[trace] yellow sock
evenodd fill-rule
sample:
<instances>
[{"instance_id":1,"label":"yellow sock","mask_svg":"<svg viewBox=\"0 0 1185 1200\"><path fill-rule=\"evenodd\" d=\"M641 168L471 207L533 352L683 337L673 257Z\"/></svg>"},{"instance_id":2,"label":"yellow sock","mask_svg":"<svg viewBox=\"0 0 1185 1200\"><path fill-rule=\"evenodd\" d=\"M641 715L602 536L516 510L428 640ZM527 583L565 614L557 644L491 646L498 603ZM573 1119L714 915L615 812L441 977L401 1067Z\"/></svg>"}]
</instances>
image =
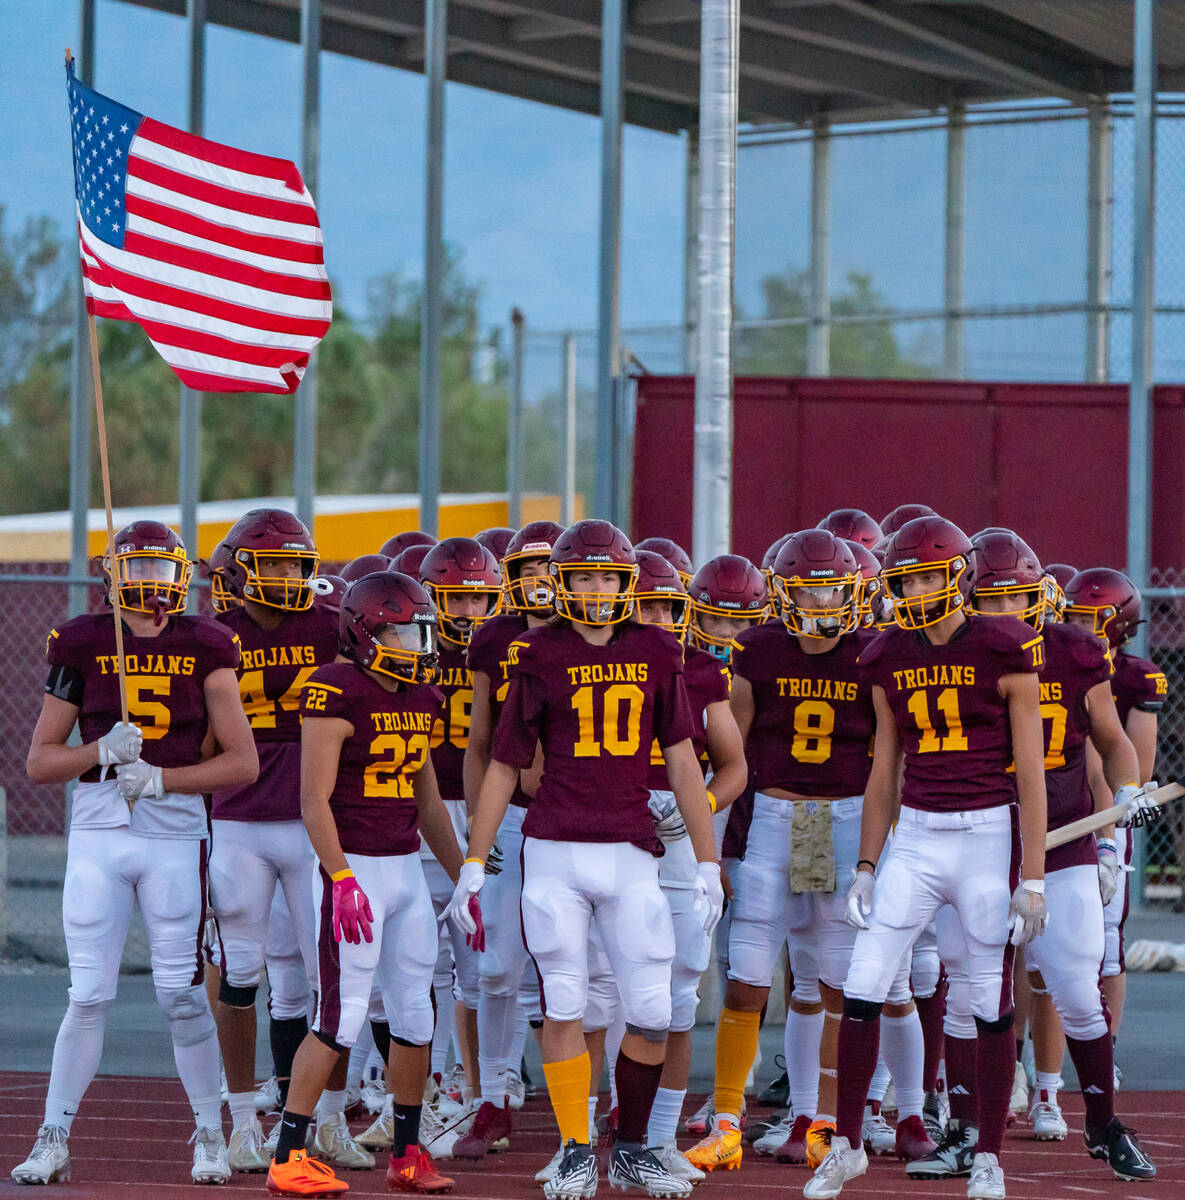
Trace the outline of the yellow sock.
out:
<instances>
[{"instance_id":1,"label":"yellow sock","mask_svg":"<svg viewBox=\"0 0 1185 1200\"><path fill-rule=\"evenodd\" d=\"M589 1144L589 1094L591 1083L591 1065L587 1051L569 1060L542 1064L551 1102L559 1128L562 1145L571 1139L580 1144Z\"/></svg>"},{"instance_id":2,"label":"yellow sock","mask_svg":"<svg viewBox=\"0 0 1185 1200\"><path fill-rule=\"evenodd\" d=\"M745 1082L756 1056L760 1024L760 1012L739 1012L724 1006L721 1011L717 1030L715 1064L715 1109L717 1114L729 1114L738 1119L743 1102Z\"/></svg>"}]
</instances>

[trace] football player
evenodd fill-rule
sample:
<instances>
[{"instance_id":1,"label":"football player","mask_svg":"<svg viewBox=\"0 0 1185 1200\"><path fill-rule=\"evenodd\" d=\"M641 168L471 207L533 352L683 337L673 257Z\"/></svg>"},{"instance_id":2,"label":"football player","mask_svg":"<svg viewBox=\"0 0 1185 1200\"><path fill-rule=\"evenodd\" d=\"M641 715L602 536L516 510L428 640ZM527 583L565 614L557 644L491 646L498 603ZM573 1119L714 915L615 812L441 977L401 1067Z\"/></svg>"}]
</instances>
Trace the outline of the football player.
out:
<instances>
[{"instance_id":1,"label":"football player","mask_svg":"<svg viewBox=\"0 0 1185 1200\"><path fill-rule=\"evenodd\" d=\"M51 631L47 640L48 683L27 759L28 777L39 784L78 781L73 793L62 910L70 967L69 1003L55 1042L43 1123L30 1156L11 1172L17 1183L44 1184L71 1178L67 1139L80 1103L99 1065L107 1014L116 994L121 957L134 905L138 904L147 928L156 998L169 1022L176 1064L197 1124L191 1176L195 1183L223 1184L231 1177L221 1125L218 1042L203 979L202 943L206 903L207 817L203 793L249 783L259 770L256 751L238 695L239 644L231 631L206 617L183 615L193 567L177 534L155 521L137 521L120 530L104 566L108 601L117 605L123 628L124 676L119 675L114 623L110 612L80 615ZM121 686L125 687L129 724L121 723ZM82 743L69 744L76 723Z\"/></svg>"},{"instance_id":2,"label":"football player","mask_svg":"<svg viewBox=\"0 0 1185 1200\"><path fill-rule=\"evenodd\" d=\"M830 1151L803 1191L812 1200L839 1195L844 1182L867 1171L860 1129L870 1080L876 1067L882 1009L899 966L917 937L943 905L951 905L968 946L969 1005L977 1028L977 1124L979 1139L966 1194L978 1200L1003 1197L1004 1179L998 1160L1013 1079L1015 1052L1011 1028L1011 921L1015 942L1028 942L1045 927L1044 848L1046 813L1038 672L1043 662L1041 635L1014 617L981 617L965 612L971 544L960 529L939 516L910 520L892 536L882 570L898 627L881 632L860 655L861 680L870 688L877 715L873 765L865 793L859 859L848 897L849 918L860 927L846 980L838 1049L838 1120ZM901 808L892 840L888 840L899 788ZM1023 838L1023 860L1018 864L1018 832Z\"/></svg>"},{"instance_id":3,"label":"football player","mask_svg":"<svg viewBox=\"0 0 1185 1200\"><path fill-rule=\"evenodd\" d=\"M727 554L712 559L697 571L689 586L692 613L688 633L688 644L711 654L728 664L737 635L767 619L770 614L768 586L762 572L743 556Z\"/></svg>"},{"instance_id":4,"label":"football player","mask_svg":"<svg viewBox=\"0 0 1185 1200\"><path fill-rule=\"evenodd\" d=\"M819 522L818 528L830 531L841 539L855 542L869 549L881 541L885 534L881 527L869 514L858 508L841 508L833 511Z\"/></svg>"},{"instance_id":5,"label":"football player","mask_svg":"<svg viewBox=\"0 0 1185 1200\"><path fill-rule=\"evenodd\" d=\"M926 505L914 503L907 503L898 506L891 510L879 523L885 538L889 538L908 522L919 517L935 515L933 509Z\"/></svg>"},{"instance_id":6,"label":"football player","mask_svg":"<svg viewBox=\"0 0 1185 1200\"><path fill-rule=\"evenodd\" d=\"M675 568L685 588L689 586L694 572L694 567L691 558L681 546L671 539L663 537L649 537L637 542L634 547L636 551L644 550L658 554L665 559Z\"/></svg>"},{"instance_id":7,"label":"football player","mask_svg":"<svg viewBox=\"0 0 1185 1200\"><path fill-rule=\"evenodd\" d=\"M402 532L387 539L380 548L379 553L393 560L410 547L420 545L430 547L438 542L436 537L423 531L415 530Z\"/></svg>"},{"instance_id":8,"label":"football player","mask_svg":"<svg viewBox=\"0 0 1185 1200\"><path fill-rule=\"evenodd\" d=\"M449 1191L453 1181L441 1177L420 1144L420 1117L433 1023L431 984L437 949L436 919L418 855L421 832L447 873L457 875L462 855L436 784L429 743L444 700L433 685L435 608L418 581L386 570L357 580L347 590L340 609L339 650L343 660L319 666L306 681L301 696L301 799L303 819L319 862L313 885L317 920L319 1006L315 1024L297 1053L267 1188L275 1195L332 1196L348 1190L329 1167L305 1154L305 1140L314 1106L331 1073L358 1036L370 1010L373 985L377 980L391 1040L387 1071L393 1098L393 1143L387 1177L391 1189L421 1193Z\"/></svg>"},{"instance_id":9,"label":"football player","mask_svg":"<svg viewBox=\"0 0 1185 1200\"><path fill-rule=\"evenodd\" d=\"M490 527L480 531L474 535L474 540L491 552L496 561L500 563L517 531L508 527Z\"/></svg>"},{"instance_id":10,"label":"football player","mask_svg":"<svg viewBox=\"0 0 1185 1200\"><path fill-rule=\"evenodd\" d=\"M394 561L389 555L380 553L361 555L344 564L340 571L341 576L348 584L370 573L389 569Z\"/></svg>"},{"instance_id":11,"label":"football player","mask_svg":"<svg viewBox=\"0 0 1185 1200\"><path fill-rule=\"evenodd\" d=\"M581 1028L587 993L589 927L595 923L617 979L627 1029L616 1063L620 1124L609 1167L610 1184L660 1196L689 1196L692 1184L675 1179L645 1146L647 1122L661 1076L671 1009L672 919L658 882L658 843L647 787L651 745L657 738L698 865L693 891L705 932L714 928L723 900L712 834L709 800L692 742L694 727L683 677L683 648L669 632L631 622L637 556L624 534L606 521L587 520L574 524L555 542L549 563L558 620L525 634L508 648L510 689L503 705L471 832L469 851L450 911L470 929L469 905L485 881L485 863L521 771L530 771L542 753L542 775L524 822L522 920L526 942L539 972L544 1001L543 1066L566 1154L543 1190L550 1200L594 1196L599 1177L590 1145L588 1103L591 1067Z\"/></svg>"}]
</instances>

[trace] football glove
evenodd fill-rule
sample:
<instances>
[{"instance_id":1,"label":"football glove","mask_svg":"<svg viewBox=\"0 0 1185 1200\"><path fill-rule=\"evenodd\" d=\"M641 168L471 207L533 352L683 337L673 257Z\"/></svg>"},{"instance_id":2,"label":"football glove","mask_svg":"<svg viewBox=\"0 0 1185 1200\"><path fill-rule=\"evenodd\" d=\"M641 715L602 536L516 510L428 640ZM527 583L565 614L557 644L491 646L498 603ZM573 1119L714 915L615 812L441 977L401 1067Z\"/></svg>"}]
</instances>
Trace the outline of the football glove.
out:
<instances>
[{"instance_id":1,"label":"football glove","mask_svg":"<svg viewBox=\"0 0 1185 1200\"><path fill-rule=\"evenodd\" d=\"M120 796L131 806L141 799L158 799L165 795L162 768L147 763L139 758L130 763L120 764L115 767L117 789Z\"/></svg>"},{"instance_id":2,"label":"football glove","mask_svg":"<svg viewBox=\"0 0 1185 1200\"><path fill-rule=\"evenodd\" d=\"M721 872L719 862L698 862L693 886L693 908L699 917L705 934L710 936L720 919L724 901L724 895L721 880Z\"/></svg>"},{"instance_id":3,"label":"football glove","mask_svg":"<svg viewBox=\"0 0 1185 1200\"><path fill-rule=\"evenodd\" d=\"M117 722L107 734L98 739L99 765L104 767L132 763L140 756L142 742L142 731L137 725Z\"/></svg>"},{"instance_id":4,"label":"football glove","mask_svg":"<svg viewBox=\"0 0 1185 1200\"><path fill-rule=\"evenodd\" d=\"M373 939L371 928L373 917L368 899L351 871L345 878L332 880L332 921L334 940L338 942L344 940L352 944L371 943Z\"/></svg>"},{"instance_id":5,"label":"football glove","mask_svg":"<svg viewBox=\"0 0 1185 1200\"><path fill-rule=\"evenodd\" d=\"M482 861L470 860L462 864L453 895L441 916L441 920L450 919L470 939L477 935L480 908L478 904L476 916L470 903L471 899L475 900L485 881L485 865Z\"/></svg>"},{"instance_id":6,"label":"football glove","mask_svg":"<svg viewBox=\"0 0 1185 1200\"><path fill-rule=\"evenodd\" d=\"M656 831L663 842L670 842L687 836L687 830L673 792L665 790L651 792L648 807L656 822Z\"/></svg>"},{"instance_id":7,"label":"football glove","mask_svg":"<svg viewBox=\"0 0 1185 1200\"><path fill-rule=\"evenodd\" d=\"M1013 919L1010 940L1013 946L1025 945L1045 931L1048 915L1044 891L1044 880L1022 880L1012 896L1009 912Z\"/></svg>"},{"instance_id":8,"label":"football glove","mask_svg":"<svg viewBox=\"0 0 1185 1200\"><path fill-rule=\"evenodd\" d=\"M1117 892L1122 872L1122 868L1118 861L1116 843L1099 838L1097 853L1100 894L1104 906L1108 904Z\"/></svg>"},{"instance_id":9,"label":"football glove","mask_svg":"<svg viewBox=\"0 0 1185 1200\"><path fill-rule=\"evenodd\" d=\"M847 905L846 918L849 924L859 929L868 929L867 918L871 910L875 887L875 877L873 873L855 869L847 897Z\"/></svg>"},{"instance_id":10,"label":"football glove","mask_svg":"<svg viewBox=\"0 0 1185 1200\"><path fill-rule=\"evenodd\" d=\"M497 842L494 842L487 857L484 868L486 876L494 876L500 874L504 868L504 856L500 846Z\"/></svg>"},{"instance_id":11,"label":"football glove","mask_svg":"<svg viewBox=\"0 0 1185 1200\"><path fill-rule=\"evenodd\" d=\"M1163 808L1148 798L1159 786L1154 780L1140 787L1133 784L1122 785L1115 793L1115 804L1127 804L1127 811L1116 819L1116 825L1125 828L1137 828L1157 822L1163 815Z\"/></svg>"}]
</instances>

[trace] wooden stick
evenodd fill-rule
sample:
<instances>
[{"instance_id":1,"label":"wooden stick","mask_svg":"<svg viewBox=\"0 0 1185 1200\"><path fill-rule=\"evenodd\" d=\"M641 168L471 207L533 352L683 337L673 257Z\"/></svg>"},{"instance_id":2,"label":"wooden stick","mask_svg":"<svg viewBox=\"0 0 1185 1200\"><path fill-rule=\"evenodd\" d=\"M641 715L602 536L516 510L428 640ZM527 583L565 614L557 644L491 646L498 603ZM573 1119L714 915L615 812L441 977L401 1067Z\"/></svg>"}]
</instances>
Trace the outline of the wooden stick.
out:
<instances>
[{"instance_id":1,"label":"wooden stick","mask_svg":"<svg viewBox=\"0 0 1185 1200\"><path fill-rule=\"evenodd\" d=\"M1048 833L1045 847L1047 851L1075 840L1085 835L1111 824L1128 809L1126 804L1119 804L1077 820ZM1176 782L1159 787L1156 792L1150 794L1147 799L1158 805L1177 799L1185 795L1185 786Z\"/></svg>"},{"instance_id":2,"label":"wooden stick","mask_svg":"<svg viewBox=\"0 0 1185 1200\"><path fill-rule=\"evenodd\" d=\"M117 667L122 719L125 725L130 723L129 719L119 581L115 552L112 501L106 435L105 416L102 395L96 323L93 313L88 311L88 324L100 460L104 497L107 535L107 558L112 586L112 599L115 629Z\"/></svg>"}]
</instances>

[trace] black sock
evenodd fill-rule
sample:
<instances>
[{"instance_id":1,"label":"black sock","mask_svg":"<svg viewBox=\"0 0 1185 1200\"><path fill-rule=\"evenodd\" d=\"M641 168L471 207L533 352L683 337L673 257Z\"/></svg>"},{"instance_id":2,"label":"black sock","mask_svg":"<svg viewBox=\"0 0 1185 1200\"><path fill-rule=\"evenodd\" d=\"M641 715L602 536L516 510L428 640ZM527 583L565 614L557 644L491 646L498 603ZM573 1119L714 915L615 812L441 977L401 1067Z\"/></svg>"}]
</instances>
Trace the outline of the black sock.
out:
<instances>
[{"instance_id":1,"label":"black sock","mask_svg":"<svg viewBox=\"0 0 1185 1200\"><path fill-rule=\"evenodd\" d=\"M386 1068L390 1058L391 1036L389 1024L385 1021L371 1020L370 1025L373 1038L376 1049L380 1055Z\"/></svg>"},{"instance_id":2,"label":"black sock","mask_svg":"<svg viewBox=\"0 0 1185 1200\"><path fill-rule=\"evenodd\" d=\"M269 1037L279 1094L279 1105L281 1110L285 1107L293 1062L296 1054L308 1031L308 1022L306 1016L288 1019L271 1019L269 1029Z\"/></svg>"},{"instance_id":3,"label":"black sock","mask_svg":"<svg viewBox=\"0 0 1185 1200\"><path fill-rule=\"evenodd\" d=\"M311 1116L296 1113L285 1110L282 1115L280 1131L278 1139L275 1160L279 1165L288 1162L291 1153L304 1149Z\"/></svg>"},{"instance_id":4,"label":"black sock","mask_svg":"<svg viewBox=\"0 0 1185 1200\"><path fill-rule=\"evenodd\" d=\"M392 1157L397 1158L403 1157L408 1147L418 1145L420 1132L421 1104L405 1105L393 1103L393 1134Z\"/></svg>"},{"instance_id":5,"label":"black sock","mask_svg":"<svg viewBox=\"0 0 1185 1200\"><path fill-rule=\"evenodd\" d=\"M1016 1040L1016 1057L1018 1062L1022 1061L1024 1046L1025 1042L1023 1037Z\"/></svg>"}]
</instances>

